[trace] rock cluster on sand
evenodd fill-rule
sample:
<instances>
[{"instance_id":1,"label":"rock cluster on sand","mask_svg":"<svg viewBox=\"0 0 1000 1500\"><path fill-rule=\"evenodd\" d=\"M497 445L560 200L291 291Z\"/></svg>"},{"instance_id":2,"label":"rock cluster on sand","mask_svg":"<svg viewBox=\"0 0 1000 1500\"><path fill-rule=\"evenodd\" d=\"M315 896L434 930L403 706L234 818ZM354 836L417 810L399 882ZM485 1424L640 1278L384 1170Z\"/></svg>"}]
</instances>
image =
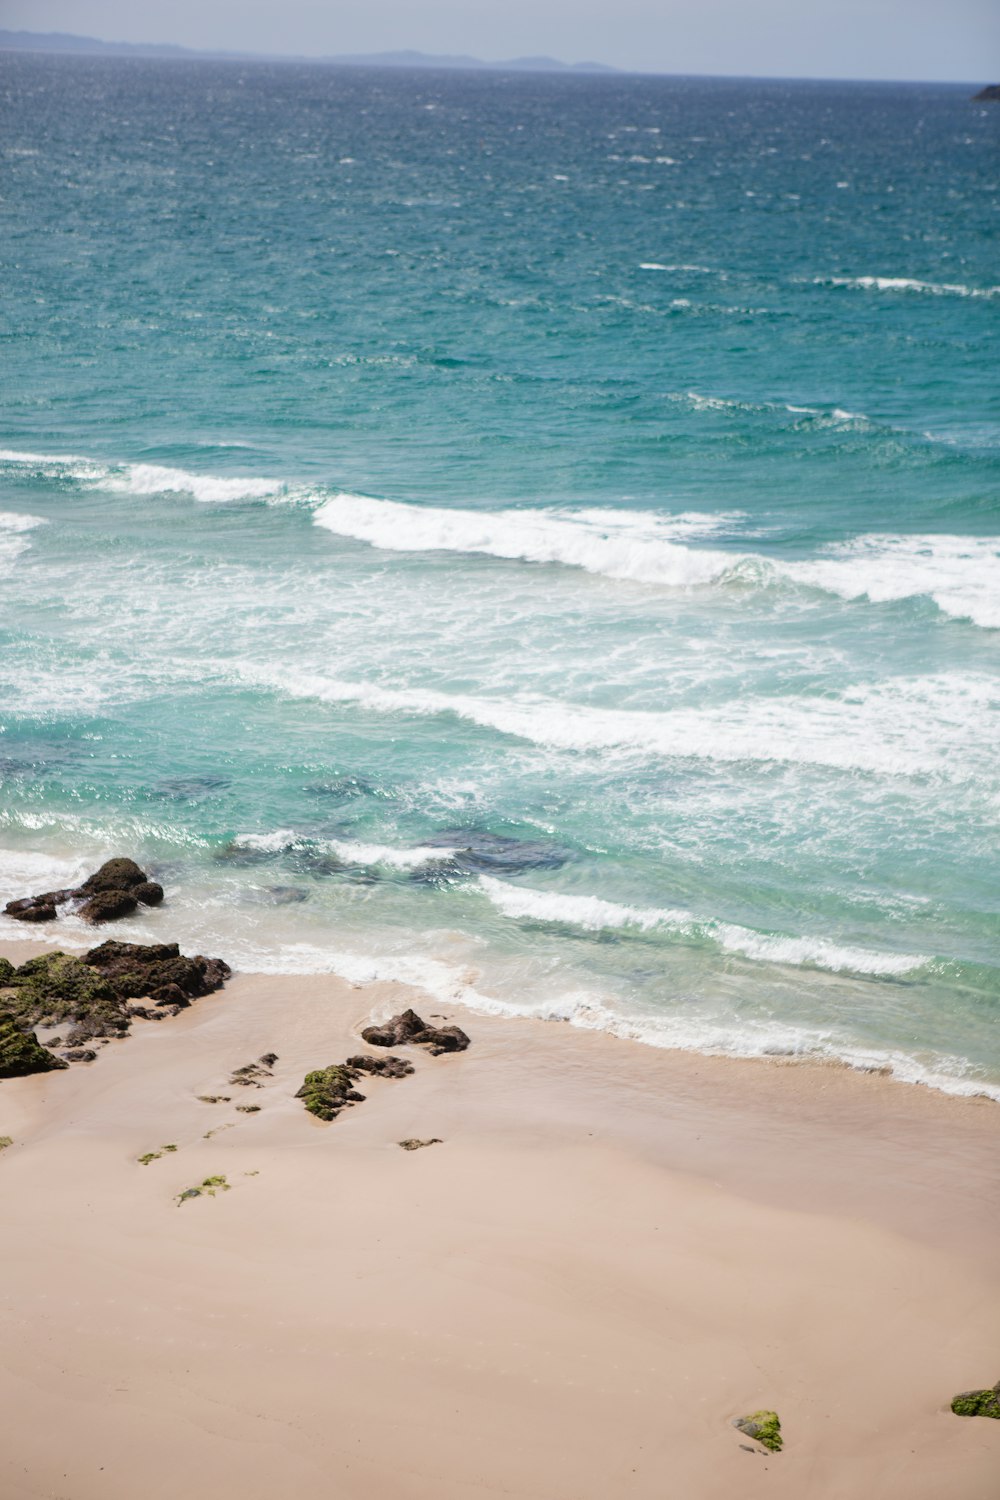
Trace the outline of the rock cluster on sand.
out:
<instances>
[{"instance_id":1,"label":"rock cluster on sand","mask_svg":"<svg viewBox=\"0 0 1000 1500\"><path fill-rule=\"evenodd\" d=\"M107 941L78 958L58 951L36 957L15 969L6 959L0 959L0 1020L7 1042L0 1050L0 1077L65 1066L65 1061L91 1061L94 1055L82 1045L96 1037L123 1037L135 1016L155 1019L174 1014L197 998L218 990L232 971L221 959L181 955L177 944L144 945ZM59 1025L65 1021L73 1024L63 1040L68 1050L62 1060L40 1045L32 1034L35 1027ZM151 1001L150 1007L128 1003L139 998Z\"/></svg>"},{"instance_id":2,"label":"rock cluster on sand","mask_svg":"<svg viewBox=\"0 0 1000 1500\"><path fill-rule=\"evenodd\" d=\"M310 1072L295 1096L304 1100L305 1108L322 1120L331 1121L345 1108L365 1100L365 1096L357 1091L354 1085L363 1074L397 1078L414 1073L413 1065L402 1059L391 1057L379 1059L365 1055L351 1057L346 1063L332 1065Z\"/></svg>"},{"instance_id":3,"label":"rock cluster on sand","mask_svg":"<svg viewBox=\"0 0 1000 1500\"><path fill-rule=\"evenodd\" d=\"M1000 1381L992 1388L962 1392L955 1396L951 1403L951 1410L956 1414L962 1416L979 1416L1000 1419Z\"/></svg>"},{"instance_id":4,"label":"rock cluster on sand","mask_svg":"<svg viewBox=\"0 0 1000 1500\"><path fill-rule=\"evenodd\" d=\"M432 1055L465 1050L469 1045L469 1038L461 1029L454 1025L441 1028L429 1027L412 1009L408 1009L384 1023L366 1028L362 1031L362 1038L370 1045L382 1047L393 1047L411 1044L426 1046Z\"/></svg>"},{"instance_id":5,"label":"rock cluster on sand","mask_svg":"<svg viewBox=\"0 0 1000 1500\"><path fill-rule=\"evenodd\" d=\"M56 920L58 907L65 905L87 920L96 923L112 920L129 915L140 905L153 906L163 901L164 893L160 885L148 879L147 874L130 858L116 858L108 861L78 887L52 891L11 901L5 905L5 914L18 920L35 923Z\"/></svg>"}]
</instances>

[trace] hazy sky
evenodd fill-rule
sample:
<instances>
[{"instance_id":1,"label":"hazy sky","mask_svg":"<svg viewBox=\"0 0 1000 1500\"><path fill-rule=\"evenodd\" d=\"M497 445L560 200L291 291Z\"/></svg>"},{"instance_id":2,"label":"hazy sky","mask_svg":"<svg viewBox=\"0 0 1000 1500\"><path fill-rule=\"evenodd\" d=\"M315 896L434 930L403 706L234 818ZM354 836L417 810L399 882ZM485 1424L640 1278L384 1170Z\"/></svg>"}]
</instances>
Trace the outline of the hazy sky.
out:
<instances>
[{"instance_id":1,"label":"hazy sky","mask_svg":"<svg viewBox=\"0 0 1000 1500\"><path fill-rule=\"evenodd\" d=\"M0 0L0 27L41 31L68 31L113 40L181 43L185 46L316 55L414 48L431 52L465 52L491 59L543 52L566 60L593 59L622 67L663 72L992 81L1000 74L1000 0L138 0Z\"/></svg>"}]
</instances>

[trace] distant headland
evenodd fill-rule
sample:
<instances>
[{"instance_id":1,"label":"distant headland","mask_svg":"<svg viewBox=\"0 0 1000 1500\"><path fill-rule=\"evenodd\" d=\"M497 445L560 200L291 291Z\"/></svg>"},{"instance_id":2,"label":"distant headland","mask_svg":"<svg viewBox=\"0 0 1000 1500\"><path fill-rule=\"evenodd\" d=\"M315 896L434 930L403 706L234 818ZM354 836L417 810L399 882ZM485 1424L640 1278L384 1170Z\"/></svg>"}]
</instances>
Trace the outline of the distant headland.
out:
<instances>
[{"instance_id":1,"label":"distant headland","mask_svg":"<svg viewBox=\"0 0 1000 1500\"><path fill-rule=\"evenodd\" d=\"M468 55L441 55L405 50L368 54L349 54L310 58L245 52L197 50L171 44L111 42L96 38L71 34L0 30L0 51L14 51L189 60L202 59L260 61L296 61L348 66L417 69L613 74L621 70L591 60L569 64L547 56L530 56L490 62Z\"/></svg>"}]
</instances>

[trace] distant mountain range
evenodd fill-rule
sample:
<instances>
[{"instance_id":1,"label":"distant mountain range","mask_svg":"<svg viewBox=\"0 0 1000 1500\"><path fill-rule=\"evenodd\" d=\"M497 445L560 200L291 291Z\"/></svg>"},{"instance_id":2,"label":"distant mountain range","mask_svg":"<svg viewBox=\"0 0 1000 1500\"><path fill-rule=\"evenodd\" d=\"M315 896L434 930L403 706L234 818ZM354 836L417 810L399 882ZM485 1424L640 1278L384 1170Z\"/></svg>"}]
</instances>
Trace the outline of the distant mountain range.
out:
<instances>
[{"instance_id":1,"label":"distant mountain range","mask_svg":"<svg viewBox=\"0 0 1000 1500\"><path fill-rule=\"evenodd\" d=\"M16 51L177 59L207 59L314 62L336 65L396 68L534 72L615 73L619 71L607 65L588 61L570 64L548 57L522 57L493 63L465 55L437 55L408 50L369 54L353 54L306 58L284 55L223 51L194 50L177 45L115 42L70 34L0 30L0 51Z\"/></svg>"}]
</instances>

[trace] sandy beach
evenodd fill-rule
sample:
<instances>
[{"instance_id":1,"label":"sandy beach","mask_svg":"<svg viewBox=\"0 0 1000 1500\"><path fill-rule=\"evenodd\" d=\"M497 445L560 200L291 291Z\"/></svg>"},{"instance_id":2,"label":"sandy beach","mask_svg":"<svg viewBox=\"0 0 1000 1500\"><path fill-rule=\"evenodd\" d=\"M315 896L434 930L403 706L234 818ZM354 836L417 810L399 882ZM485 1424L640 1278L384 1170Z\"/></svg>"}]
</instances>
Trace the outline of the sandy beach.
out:
<instances>
[{"instance_id":1,"label":"sandy beach","mask_svg":"<svg viewBox=\"0 0 1000 1500\"><path fill-rule=\"evenodd\" d=\"M365 1081L366 1101L323 1125L293 1097L307 1071L359 1052L359 1027L413 1003L426 1014L438 1007L396 985L360 989L329 978L241 976L162 1025L137 1021L128 1040L106 1044L96 1062L0 1085L0 1132L14 1141L0 1156L5 1213L0 1394L6 1431L0 1462L3 1500L268 1499L293 1493L430 1500L491 1495L558 1500L604 1497L774 1497L993 1500L1000 1477L1000 1423L953 1416L951 1395L1000 1377L1000 1212L995 1175L997 1108L838 1069L740 1062L664 1052L561 1026L452 1014L473 1038L467 1053L432 1057L411 1046L412 1077ZM730 1419L763 1408L778 1410L786 1447L771 1455L733 1429ZM230 1073L268 1051L279 1057L259 1089L231 1086ZM230 1190L177 1203L184 1189L223 1174ZM18 962L44 945L4 942L3 952ZM408 1153L396 1143L411 1136L441 1143ZM142 1166L139 1156L177 1146Z\"/></svg>"}]
</instances>

